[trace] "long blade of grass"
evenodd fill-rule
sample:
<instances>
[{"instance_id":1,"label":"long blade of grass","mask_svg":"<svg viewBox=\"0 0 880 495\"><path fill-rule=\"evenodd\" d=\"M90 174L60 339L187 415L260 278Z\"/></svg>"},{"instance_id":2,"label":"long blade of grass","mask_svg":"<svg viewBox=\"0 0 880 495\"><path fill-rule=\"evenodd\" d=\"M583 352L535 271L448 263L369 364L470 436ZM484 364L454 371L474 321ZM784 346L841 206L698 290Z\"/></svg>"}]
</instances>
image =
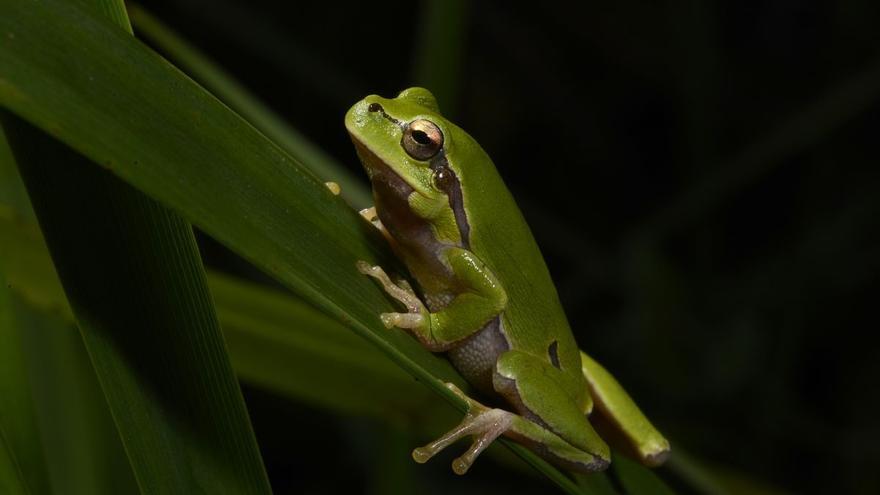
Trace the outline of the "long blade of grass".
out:
<instances>
[{"instance_id":1,"label":"long blade of grass","mask_svg":"<svg viewBox=\"0 0 880 495\"><path fill-rule=\"evenodd\" d=\"M421 386L367 342L337 322L303 302L272 290L216 273L209 275L209 284L217 305L218 313L228 344L233 365L243 380L270 390L340 412L366 414L401 425L405 418L420 418L424 420L432 414L423 407L431 399L429 390Z\"/></svg>"},{"instance_id":2,"label":"long blade of grass","mask_svg":"<svg viewBox=\"0 0 880 495\"><path fill-rule=\"evenodd\" d=\"M135 190L32 127L7 115L3 121L65 290L142 491L146 493L197 492L269 493L268 485L238 386L227 358L194 241L188 225Z\"/></svg>"},{"instance_id":3,"label":"long blade of grass","mask_svg":"<svg viewBox=\"0 0 880 495\"><path fill-rule=\"evenodd\" d=\"M0 103L39 126L149 194L186 215L209 234L330 313L352 325L426 379L438 376L454 377L452 370L400 332L388 332L378 324L377 312L392 310L392 305L374 283L356 272L355 263L358 259L394 264L379 235L339 198L332 196L322 182L227 108L141 44L74 5L57 0L37 4L15 1L0 3L0 32L11 33L0 46ZM103 66L110 60L128 60L128 65L111 71Z\"/></svg>"},{"instance_id":4,"label":"long blade of grass","mask_svg":"<svg viewBox=\"0 0 880 495\"><path fill-rule=\"evenodd\" d=\"M0 208L7 207L9 216L15 216L24 222L31 224L35 224L36 220L28 199L27 194L18 174L11 151L1 129L0 130Z\"/></svg>"},{"instance_id":5,"label":"long blade of grass","mask_svg":"<svg viewBox=\"0 0 880 495\"><path fill-rule=\"evenodd\" d=\"M612 466L626 492L630 494L636 494L649 493L655 495L675 495L675 492L659 478L655 472L630 459L619 455L614 457Z\"/></svg>"},{"instance_id":6,"label":"long blade of grass","mask_svg":"<svg viewBox=\"0 0 880 495\"><path fill-rule=\"evenodd\" d=\"M26 366L23 357L19 326L14 318L11 295L4 276L0 272L0 493L27 493L35 495L51 493L48 482L48 474L43 453L40 447L41 443L27 377Z\"/></svg>"},{"instance_id":7,"label":"long blade of grass","mask_svg":"<svg viewBox=\"0 0 880 495\"><path fill-rule=\"evenodd\" d=\"M88 495L137 493L138 489L131 467L81 337L71 322L54 313L34 309L22 301L13 289L14 313L20 329L22 344L20 350L27 364L27 372L52 492L74 495Z\"/></svg>"},{"instance_id":8,"label":"long blade of grass","mask_svg":"<svg viewBox=\"0 0 880 495\"><path fill-rule=\"evenodd\" d=\"M0 418L12 406L20 406L33 399L32 419L19 420L16 427L0 427L13 433L30 452L28 457L45 462L45 467L30 471L29 493L47 493L41 486L49 482L53 493L93 495L137 492L137 488L126 456L79 334L72 325L73 318L32 211L10 155L0 153L0 187L4 188L0 196L0 340L0 379L5 385L0 385ZM8 388L9 380L15 380L19 387L27 387L27 394ZM1 488L0 493L22 493L17 490ZM7 143L0 139L0 149Z\"/></svg>"},{"instance_id":9,"label":"long blade of grass","mask_svg":"<svg viewBox=\"0 0 880 495\"><path fill-rule=\"evenodd\" d=\"M129 12L137 35L148 40L170 58L174 63L242 116L301 163L305 163L324 180L337 182L342 188L341 194L356 208L366 208L372 204L371 194L362 180L352 175L347 169L318 147L296 129L292 127L231 76L140 6L135 4L129 4Z\"/></svg>"},{"instance_id":10,"label":"long blade of grass","mask_svg":"<svg viewBox=\"0 0 880 495\"><path fill-rule=\"evenodd\" d=\"M18 465L18 460L11 445L6 439L5 430L0 426L0 489L4 493L29 493L23 475Z\"/></svg>"},{"instance_id":11,"label":"long blade of grass","mask_svg":"<svg viewBox=\"0 0 880 495\"><path fill-rule=\"evenodd\" d=\"M423 408L431 393L384 356L373 346L340 323L291 295L209 270L208 281L236 374L245 382L287 397L306 401L337 412L371 415L380 419L428 433L431 425L436 426L437 409ZM5 275L14 293L38 311L59 316L72 323L73 318L21 183L11 161L0 154L0 176L5 178L0 195L0 273Z\"/></svg>"},{"instance_id":12,"label":"long blade of grass","mask_svg":"<svg viewBox=\"0 0 880 495\"><path fill-rule=\"evenodd\" d=\"M618 491L617 491L606 473L595 473L593 474L582 474L576 475L576 479L580 487L582 487L586 493L590 493L592 495L618 495Z\"/></svg>"},{"instance_id":13,"label":"long blade of grass","mask_svg":"<svg viewBox=\"0 0 880 495\"><path fill-rule=\"evenodd\" d=\"M347 66L339 64L323 56L314 48L313 43L304 43L288 33L290 22L269 17L259 12L250 4L235 0L191 0L181 4L182 8L197 12L205 29L223 33L226 41L244 52L253 56L280 73L282 78L307 89L309 95L339 105L345 104L350 95L357 94L364 85L361 80L361 73Z\"/></svg>"},{"instance_id":14,"label":"long blade of grass","mask_svg":"<svg viewBox=\"0 0 880 495\"><path fill-rule=\"evenodd\" d=\"M219 241L379 346L391 358L463 411L467 407L443 386L442 380L464 384L448 363L428 353L403 332L389 332L378 322L378 312L393 310L391 303L377 287L355 270L355 262L361 259L394 267L394 263L377 233L340 199L328 192L317 178L243 120L155 54L120 30L62 0L47 0L37 4L16 0L0 4L0 32L8 34L0 46L0 104L19 114L156 199L179 212ZM521 446L512 445L519 455L571 494L579 490L569 478ZM120 59L128 63L119 67L107 64Z\"/></svg>"},{"instance_id":15,"label":"long blade of grass","mask_svg":"<svg viewBox=\"0 0 880 495\"><path fill-rule=\"evenodd\" d=\"M429 391L379 353L377 349L336 321L295 298L277 291L217 273L208 272L208 281L236 374L245 382L287 397L307 401L334 411L371 415L397 424L404 420L427 434L433 433L432 427L442 427L437 421L452 420L444 415L435 420L437 409L426 409L422 406L429 401ZM31 306L43 312L57 314L72 322L72 316L25 192L4 139L0 139L0 274L5 274L14 292ZM358 382L352 381L351 376L359 376Z\"/></svg>"},{"instance_id":16,"label":"long blade of grass","mask_svg":"<svg viewBox=\"0 0 880 495\"><path fill-rule=\"evenodd\" d=\"M238 386L225 351L191 229L185 221L28 124L7 114L3 124L68 297L142 493L266 493L270 490ZM87 13L108 12L117 25L103 24L119 35L130 38L124 7L119 2L95 2L84 8L79 2L53 6ZM2 10L28 10L32 20L44 18L45 13L23 3L3 4ZM120 60L105 59L102 72L125 69Z\"/></svg>"},{"instance_id":17,"label":"long blade of grass","mask_svg":"<svg viewBox=\"0 0 880 495\"><path fill-rule=\"evenodd\" d=\"M233 366L239 378L248 383L284 396L306 401L339 412L366 414L386 420L396 421L402 418L425 418L424 404L430 400L430 392L389 360L374 347L341 324L302 301L281 292L214 272L207 275ZM63 292L38 229L16 217L10 208L0 203L0 274L5 274L14 292L36 309L72 320Z\"/></svg>"}]
</instances>

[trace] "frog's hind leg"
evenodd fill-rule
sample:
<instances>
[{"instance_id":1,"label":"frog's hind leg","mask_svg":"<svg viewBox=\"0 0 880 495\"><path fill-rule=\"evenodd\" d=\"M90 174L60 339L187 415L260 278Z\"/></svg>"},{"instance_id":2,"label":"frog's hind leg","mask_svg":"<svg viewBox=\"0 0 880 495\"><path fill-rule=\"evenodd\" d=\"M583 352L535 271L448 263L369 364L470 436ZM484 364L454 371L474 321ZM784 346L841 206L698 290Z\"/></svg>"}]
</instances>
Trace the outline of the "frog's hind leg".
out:
<instances>
[{"instance_id":1,"label":"frog's hind leg","mask_svg":"<svg viewBox=\"0 0 880 495\"><path fill-rule=\"evenodd\" d=\"M560 370L547 361L524 352L511 350L502 355L497 362L493 382L495 390L509 401L521 415L505 434L526 444L549 461L567 468L585 472L602 471L610 462L610 451L608 446L591 426L582 409L568 391L572 385Z\"/></svg>"},{"instance_id":2,"label":"frog's hind leg","mask_svg":"<svg viewBox=\"0 0 880 495\"><path fill-rule=\"evenodd\" d=\"M619 383L601 365L581 351L582 372L586 379L595 407L592 418L601 422L603 434L609 429L607 436L615 447L632 456L649 466L657 466L663 463L668 456L670 449L669 443L649 421Z\"/></svg>"}]
</instances>

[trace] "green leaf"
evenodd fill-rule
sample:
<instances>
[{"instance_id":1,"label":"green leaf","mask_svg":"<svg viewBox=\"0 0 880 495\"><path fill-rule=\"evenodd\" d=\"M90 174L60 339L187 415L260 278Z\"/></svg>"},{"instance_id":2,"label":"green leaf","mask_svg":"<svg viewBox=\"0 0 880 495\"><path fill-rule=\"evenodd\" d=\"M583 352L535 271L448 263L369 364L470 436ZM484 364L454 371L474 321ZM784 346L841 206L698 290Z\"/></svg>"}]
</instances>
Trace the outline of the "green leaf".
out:
<instances>
[{"instance_id":1,"label":"green leaf","mask_svg":"<svg viewBox=\"0 0 880 495\"><path fill-rule=\"evenodd\" d=\"M4 114L3 124L79 327L142 492L270 493L270 489L238 386L227 358L191 229L185 221L53 139L13 116ZM91 2L82 12L103 12L123 27L113 31L129 39L127 18L120 2ZM58 6L60 10L81 8L78 2ZM32 10L20 2L4 8ZM123 61L104 59L111 66L124 67ZM6 29L7 39L14 39L15 34Z\"/></svg>"},{"instance_id":2,"label":"green leaf","mask_svg":"<svg viewBox=\"0 0 880 495\"><path fill-rule=\"evenodd\" d=\"M73 321L71 311L56 274L35 219L31 222L22 219L19 209L0 203L0 271L18 296L27 301L30 305L43 311L55 313L65 316L68 321Z\"/></svg>"},{"instance_id":3,"label":"green leaf","mask_svg":"<svg viewBox=\"0 0 880 495\"><path fill-rule=\"evenodd\" d=\"M0 272L0 398L0 480L0 493L15 493L46 494L50 493L44 456L40 446L40 437L36 422L19 334L19 329L14 317L11 296L5 279Z\"/></svg>"},{"instance_id":4,"label":"green leaf","mask_svg":"<svg viewBox=\"0 0 880 495\"><path fill-rule=\"evenodd\" d=\"M626 493L630 495L652 494L655 495L675 495L675 492L670 488L659 478L655 472L628 458L616 454L613 459L612 466Z\"/></svg>"},{"instance_id":5,"label":"green leaf","mask_svg":"<svg viewBox=\"0 0 880 495\"><path fill-rule=\"evenodd\" d=\"M375 230L337 197L328 192L321 181L271 141L158 56L119 29L62 0L33 3L17 0L0 3L0 33L6 33L0 44L0 103L185 217L222 243L375 344L405 369L463 411L467 407L442 385L445 380L465 385L447 362L433 356L402 332L389 332L378 322L377 313L393 309L391 303L378 287L355 270L355 262L362 259L391 267L396 264ZM520 456L570 493L580 492L571 479L523 447L507 442Z\"/></svg>"},{"instance_id":6,"label":"green leaf","mask_svg":"<svg viewBox=\"0 0 880 495\"><path fill-rule=\"evenodd\" d=\"M17 216L22 222L35 223L35 217L30 205L26 192L18 174L11 151L0 127L0 208L5 207L9 209L0 210L0 212L8 217Z\"/></svg>"},{"instance_id":7,"label":"green leaf","mask_svg":"<svg viewBox=\"0 0 880 495\"><path fill-rule=\"evenodd\" d=\"M607 474L603 472L604 473L582 474L575 475L579 486L583 488L585 493L588 493L592 495L618 495L619 492L615 489Z\"/></svg>"},{"instance_id":8,"label":"green leaf","mask_svg":"<svg viewBox=\"0 0 880 495\"><path fill-rule=\"evenodd\" d=\"M0 490L4 493L15 494L28 493L24 478L18 465L18 461L9 442L6 439L6 435L1 427L0 429Z\"/></svg>"},{"instance_id":9,"label":"green leaf","mask_svg":"<svg viewBox=\"0 0 880 495\"><path fill-rule=\"evenodd\" d=\"M306 401L339 412L366 414L397 423L404 418L423 420L436 409L425 410L424 405L430 398L430 392L389 360L374 347L338 322L291 295L215 272L208 274L208 280L233 365L239 378L251 384L284 396ZM16 218L17 209L0 204L0 273L5 273L14 292L36 309L72 320L66 300L39 231L30 224Z\"/></svg>"},{"instance_id":10,"label":"green leaf","mask_svg":"<svg viewBox=\"0 0 880 495\"><path fill-rule=\"evenodd\" d=\"M357 208L366 208L372 204L371 192L364 185L363 180L353 176L347 169L310 141L307 137L291 126L218 66L140 6L129 4L129 11L138 36L147 39L174 61L176 65L196 80L276 143L299 162L308 164L310 168L324 180L338 183L342 190L341 195Z\"/></svg>"},{"instance_id":11,"label":"green leaf","mask_svg":"<svg viewBox=\"0 0 880 495\"><path fill-rule=\"evenodd\" d=\"M187 224L128 186L25 123L8 117L2 120L30 194L56 266L142 492L165 493L176 490L248 493L270 492L242 398L224 348L192 233Z\"/></svg>"},{"instance_id":12,"label":"green leaf","mask_svg":"<svg viewBox=\"0 0 880 495\"><path fill-rule=\"evenodd\" d=\"M447 363L431 355L402 332L389 332L381 326L376 313L393 309L390 302L376 285L355 270L355 262L360 259L395 264L378 234L339 198L332 195L312 173L302 167L256 130L158 56L117 29L62 0L51 0L37 4L15 1L0 3L0 31L8 34L0 48L0 103L28 119L147 193L185 215L212 236L373 341L419 377L430 381L436 375L450 379L456 376ZM107 69L108 60L128 60L128 64Z\"/></svg>"},{"instance_id":13,"label":"green leaf","mask_svg":"<svg viewBox=\"0 0 880 495\"><path fill-rule=\"evenodd\" d=\"M430 399L430 391L416 382L366 341L338 322L289 294L215 272L208 272L208 281L236 374L244 381L283 396L306 401L337 412L370 415L401 426L427 432L455 421L442 409L423 407ZM34 217L13 165L0 159L0 174L8 177L6 198L17 198L16 202L0 199L0 274L5 274L15 294L39 311L59 315L69 322L73 319L44 242L36 225L25 219Z\"/></svg>"},{"instance_id":14,"label":"green leaf","mask_svg":"<svg viewBox=\"0 0 880 495\"><path fill-rule=\"evenodd\" d=\"M209 280L234 367L242 380L269 390L339 412L365 414L405 426L414 419L424 420L434 412L424 406L432 399L428 390L420 385L371 345L335 320L317 311L308 304L280 292L217 273L210 273Z\"/></svg>"},{"instance_id":15,"label":"green leaf","mask_svg":"<svg viewBox=\"0 0 880 495\"><path fill-rule=\"evenodd\" d=\"M21 352L25 360L46 464L53 493L92 495L103 494L134 493L138 491L133 473L79 332L70 322L55 314L34 310L17 297L13 297L15 314L22 338Z\"/></svg>"}]
</instances>

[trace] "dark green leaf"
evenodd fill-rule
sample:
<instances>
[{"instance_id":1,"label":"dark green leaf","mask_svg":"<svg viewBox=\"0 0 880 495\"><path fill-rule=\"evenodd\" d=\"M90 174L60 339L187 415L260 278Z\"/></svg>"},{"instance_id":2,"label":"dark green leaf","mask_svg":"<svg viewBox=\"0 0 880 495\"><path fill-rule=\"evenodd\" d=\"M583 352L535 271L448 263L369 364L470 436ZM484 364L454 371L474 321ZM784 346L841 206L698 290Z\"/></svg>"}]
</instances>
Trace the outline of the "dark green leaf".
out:
<instances>
[{"instance_id":1,"label":"dark green leaf","mask_svg":"<svg viewBox=\"0 0 880 495\"><path fill-rule=\"evenodd\" d=\"M15 297L14 311L21 334L23 356L27 363L27 370L52 492L57 494L86 495L136 493L138 489L130 465L79 332L68 320L50 312L36 311Z\"/></svg>"},{"instance_id":2,"label":"dark green leaf","mask_svg":"<svg viewBox=\"0 0 880 495\"><path fill-rule=\"evenodd\" d=\"M640 495L644 494L659 495L675 495L675 492L670 488L660 479L654 471L641 465L634 461L622 456L618 455L613 458L612 466L625 491L629 495Z\"/></svg>"},{"instance_id":3,"label":"dark green leaf","mask_svg":"<svg viewBox=\"0 0 880 495\"><path fill-rule=\"evenodd\" d=\"M238 386L228 362L192 233L186 223L75 153L25 123L6 116L4 127L23 175L56 266L140 486L144 493L166 493L177 490L248 493L268 493L269 489Z\"/></svg>"},{"instance_id":4,"label":"dark green leaf","mask_svg":"<svg viewBox=\"0 0 880 495\"><path fill-rule=\"evenodd\" d=\"M270 491L241 395L225 351L191 229L186 222L58 142L17 118L4 114L3 124L64 287L142 492L266 493ZM118 1L88 3L86 12L92 6L122 26L114 31L124 36L129 28L124 8ZM104 59L109 66L124 67L124 61ZM78 4L65 4L62 8L77 9ZM7 39L14 39L14 33L7 31Z\"/></svg>"},{"instance_id":5,"label":"dark green leaf","mask_svg":"<svg viewBox=\"0 0 880 495\"><path fill-rule=\"evenodd\" d=\"M19 332L19 326L14 317L11 295L4 276L0 272L0 399L0 463L0 493L12 493L49 494L48 474L41 446L39 431L37 427Z\"/></svg>"},{"instance_id":6,"label":"dark green leaf","mask_svg":"<svg viewBox=\"0 0 880 495\"><path fill-rule=\"evenodd\" d=\"M147 39L173 60L176 65L186 72L280 146L299 162L308 164L311 169L324 180L338 183L342 190L341 195L357 208L369 207L372 202L370 191L364 186L363 180L355 177L344 167L310 141L307 137L292 127L228 74L141 7L136 5L129 5L130 13L138 36Z\"/></svg>"}]
</instances>

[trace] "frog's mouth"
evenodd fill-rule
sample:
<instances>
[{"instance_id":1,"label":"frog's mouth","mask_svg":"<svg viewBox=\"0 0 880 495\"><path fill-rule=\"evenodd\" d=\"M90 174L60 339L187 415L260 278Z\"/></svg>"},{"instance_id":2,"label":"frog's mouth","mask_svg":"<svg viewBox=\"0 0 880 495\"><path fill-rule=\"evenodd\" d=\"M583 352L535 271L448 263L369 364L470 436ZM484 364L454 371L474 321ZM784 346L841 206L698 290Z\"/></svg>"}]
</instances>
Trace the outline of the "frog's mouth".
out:
<instances>
[{"instance_id":1,"label":"frog's mouth","mask_svg":"<svg viewBox=\"0 0 880 495\"><path fill-rule=\"evenodd\" d=\"M374 187L382 185L386 193L393 192L397 196L406 199L411 193L416 193L425 198L430 199L431 191L425 191L419 183L411 183L389 165L387 161L380 156L360 139L356 133L350 132L350 136L360 161Z\"/></svg>"},{"instance_id":2,"label":"frog's mouth","mask_svg":"<svg viewBox=\"0 0 880 495\"><path fill-rule=\"evenodd\" d=\"M412 192L419 192L408 183L374 152L359 140L355 135L350 135L355 148L356 152L371 182L375 186L380 184L391 187L391 190L385 192L393 192L394 195L403 198L407 198Z\"/></svg>"},{"instance_id":3,"label":"frog's mouth","mask_svg":"<svg viewBox=\"0 0 880 495\"><path fill-rule=\"evenodd\" d=\"M440 262L439 253L445 246L439 242L434 234L430 225L423 219L414 214L408 201L411 194L419 192L405 181L371 150L360 142L356 137L352 137L357 153L371 180L377 214L383 225L397 242L406 246L415 252L421 253L423 262L435 264L431 270L447 271L447 267Z\"/></svg>"},{"instance_id":4,"label":"frog's mouth","mask_svg":"<svg viewBox=\"0 0 880 495\"><path fill-rule=\"evenodd\" d=\"M395 197L407 202L410 195L414 192L428 199L427 195L406 181L373 151L359 140L355 135L350 134L358 156L366 171L374 189L374 199L377 203L383 198ZM461 186L457 176L449 166L444 150L441 150L436 157L432 159L429 165L435 172L441 168L448 178L441 189L447 197L455 218L463 248L468 248L470 244L470 226L465 210Z\"/></svg>"}]
</instances>

